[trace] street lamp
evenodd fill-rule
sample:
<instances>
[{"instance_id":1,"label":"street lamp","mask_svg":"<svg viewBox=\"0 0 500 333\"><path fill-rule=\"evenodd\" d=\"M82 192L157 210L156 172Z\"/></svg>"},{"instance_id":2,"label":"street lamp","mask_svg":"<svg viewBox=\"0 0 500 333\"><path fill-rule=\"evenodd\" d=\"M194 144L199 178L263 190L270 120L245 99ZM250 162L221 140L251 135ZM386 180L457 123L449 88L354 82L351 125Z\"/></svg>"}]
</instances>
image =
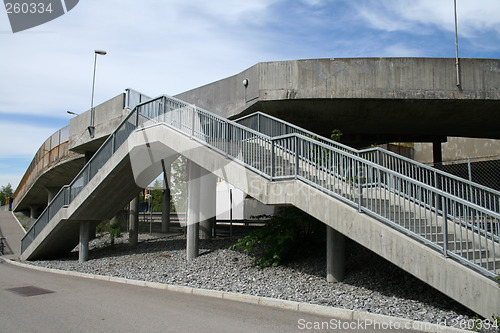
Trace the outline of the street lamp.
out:
<instances>
[{"instance_id":1,"label":"street lamp","mask_svg":"<svg viewBox=\"0 0 500 333\"><path fill-rule=\"evenodd\" d=\"M77 116L80 114L67 110L69 111L66 111L68 114Z\"/></svg>"},{"instance_id":2,"label":"street lamp","mask_svg":"<svg viewBox=\"0 0 500 333\"><path fill-rule=\"evenodd\" d=\"M95 80L96 68L96 63L97 55L103 55L103 56L107 54L107 52L102 50L95 50L93 77L92 88L91 107L90 120L90 124L88 128L89 133L91 138L93 138L95 133L94 118L95 118L94 101Z\"/></svg>"}]
</instances>

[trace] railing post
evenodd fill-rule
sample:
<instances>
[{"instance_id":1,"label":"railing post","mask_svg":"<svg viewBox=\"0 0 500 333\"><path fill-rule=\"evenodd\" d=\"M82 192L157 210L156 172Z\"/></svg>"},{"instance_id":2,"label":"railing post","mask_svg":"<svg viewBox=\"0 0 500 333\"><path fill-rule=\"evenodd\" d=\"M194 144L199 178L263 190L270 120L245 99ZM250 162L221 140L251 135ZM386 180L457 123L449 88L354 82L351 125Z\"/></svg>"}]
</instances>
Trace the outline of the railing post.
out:
<instances>
[{"instance_id":1,"label":"railing post","mask_svg":"<svg viewBox=\"0 0 500 333\"><path fill-rule=\"evenodd\" d=\"M357 174L358 182L357 180L358 192L358 212L361 212L362 210L362 206L363 200L361 183L362 173L362 169L361 165L359 161L357 161Z\"/></svg>"},{"instance_id":2,"label":"railing post","mask_svg":"<svg viewBox=\"0 0 500 333\"><path fill-rule=\"evenodd\" d=\"M136 126L134 127L138 128L139 126L139 108L136 108L136 116L135 114L136 118L136 123L135 121L136 125L135 123Z\"/></svg>"},{"instance_id":3,"label":"railing post","mask_svg":"<svg viewBox=\"0 0 500 333\"><path fill-rule=\"evenodd\" d=\"M112 156L115 152L115 144L116 146L115 140L116 136L113 132L111 140L111 146Z\"/></svg>"},{"instance_id":4,"label":"railing post","mask_svg":"<svg viewBox=\"0 0 500 333\"><path fill-rule=\"evenodd\" d=\"M448 257L448 228L447 219L448 221L447 212L447 201L445 197L446 196L438 195L438 197L441 197L442 214L443 222L443 253L444 257Z\"/></svg>"},{"instance_id":5,"label":"railing post","mask_svg":"<svg viewBox=\"0 0 500 333\"><path fill-rule=\"evenodd\" d=\"M193 106L192 111L192 115L191 132L191 138L193 138L195 133L195 128L194 130L195 124L195 110Z\"/></svg>"},{"instance_id":6,"label":"railing post","mask_svg":"<svg viewBox=\"0 0 500 333\"><path fill-rule=\"evenodd\" d=\"M295 136L295 157L296 155L295 162L295 178L296 180L299 176L299 170L300 172L299 164L300 160L299 155L300 151L299 146L299 137L297 136Z\"/></svg>"},{"instance_id":7,"label":"railing post","mask_svg":"<svg viewBox=\"0 0 500 333\"><path fill-rule=\"evenodd\" d=\"M164 97L162 98L163 104L163 123L166 123L166 119L167 107L167 102L166 97Z\"/></svg>"},{"instance_id":8,"label":"railing post","mask_svg":"<svg viewBox=\"0 0 500 333\"><path fill-rule=\"evenodd\" d=\"M271 168L270 173L271 171L270 178L272 181L275 173L275 144L274 139L271 139L271 159L270 164L271 162Z\"/></svg>"},{"instance_id":9,"label":"railing post","mask_svg":"<svg viewBox=\"0 0 500 333\"><path fill-rule=\"evenodd\" d=\"M223 137L225 141L225 146L226 158L228 158L230 154L229 155L230 147L230 142L229 137L230 139L229 130L229 123L226 119L224 129L225 132Z\"/></svg>"}]
</instances>

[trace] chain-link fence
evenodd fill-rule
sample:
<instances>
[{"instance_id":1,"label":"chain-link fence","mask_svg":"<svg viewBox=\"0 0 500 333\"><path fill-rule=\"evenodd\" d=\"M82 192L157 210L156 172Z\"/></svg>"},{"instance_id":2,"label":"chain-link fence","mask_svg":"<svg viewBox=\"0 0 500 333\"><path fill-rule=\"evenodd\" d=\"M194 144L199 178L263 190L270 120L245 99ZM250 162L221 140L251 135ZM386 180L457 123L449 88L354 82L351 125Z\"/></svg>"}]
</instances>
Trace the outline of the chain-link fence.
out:
<instances>
[{"instance_id":1,"label":"chain-link fence","mask_svg":"<svg viewBox=\"0 0 500 333\"><path fill-rule=\"evenodd\" d=\"M498 156L493 156L477 158L470 158L431 164L436 168L446 172L457 176L491 188L500 191L500 155Z\"/></svg>"}]
</instances>

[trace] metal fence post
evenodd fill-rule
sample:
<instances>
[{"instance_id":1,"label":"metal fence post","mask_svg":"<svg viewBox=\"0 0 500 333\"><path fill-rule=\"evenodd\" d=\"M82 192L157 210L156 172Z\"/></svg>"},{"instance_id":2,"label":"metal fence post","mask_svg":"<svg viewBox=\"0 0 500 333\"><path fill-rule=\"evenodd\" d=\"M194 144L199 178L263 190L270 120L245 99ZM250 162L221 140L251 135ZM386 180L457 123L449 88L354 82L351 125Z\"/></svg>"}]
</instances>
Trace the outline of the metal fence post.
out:
<instances>
[{"instance_id":1,"label":"metal fence post","mask_svg":"<svg viewBox=\"0 0 500 333\"><path fill-rule=\"evenodd\" d=\"M192 111L192 115L191 132L191 138L193 138L195 133L195 128L194 130L195 124L195 110L193 106Z\"/></svg>"},{"instance_id":2,"label":"metal fence post","mask_svg":"<svg viewBox=\"0 0 500 333\"><path fill-rule=\"evenodd\" d=\"M295 157L296 155L295 162L295 178L296 180L299 176L299 170L300 172L299 164L300 160L299 155L300 152L299 147L299 137L297 136L295 136Z\"/></svg>"},{"instance_id":3,"label":"metal fence post","mask_svg":"<svg viewBox=\"0 0 500 333\"><path fill-rule=\"evenodd\" d=\"M230 146L230 142L229 137L230 137L229 132L229 124L227 120L225 121L224 132L225 132L223 136L223 137L225 141L225 148L226 158L229 157Z\"/></svg>"},{"instance_id":4,"label":"metal fence post","mask_svg":"<svg viewBox=\"0 0 500 333\"><path fill-rule=\"evenodd\" d=\"M112 135L111 142L111 146L112 156L115 152L115 144L116 146L115 140L116 136L114 132Z\"/></svg>"},{"instance_id":5,"label":"metal fence post","mask_svg":"<svg viewBox=\"0 0 500 333\"><path fill-rule=\"evenodd\" d=\"M442 210L443 226L443 255L448 258L448 230L447 219L448 221L447 212L447 201L445 197L440 195L441 199Z\"/></svg>"},{"instance_id":6,"label":"metal fence post","mask_svg":"<svg viewBox=\"0 0 500 333\"><path fill-rule=\"evenodd\" d=\"M468 180L471 181L472 181L472 176L471 163L471 159L469 158L467 158L468 175Z\"/></svg>"},{"instance_id":7,"label":"metal fence post","mask_svg":"<svg viewBox=\"0 0 500 333\"><path fill-rule=\"evenodd\" d=\"M275 143L273 139L271 139L271 168L270 173L271 171L270 178L272 181L274 176L275 172L275 153L274 149L275 147Z\"/></svg>"},{"instance_id":8,"label":"metal fence post","mask_svg":"<svg viewBox=\"0 0 500 333\"><path fill-rule=\"evenodd\" d=\"M362 183L362 169L361 165L359 161L357 161L357 174L358 182L357 180L358 192L358 212L361 212L362 210L362 200L363 202L362 189L361 185Z\"/></svg>"}]
</instances>

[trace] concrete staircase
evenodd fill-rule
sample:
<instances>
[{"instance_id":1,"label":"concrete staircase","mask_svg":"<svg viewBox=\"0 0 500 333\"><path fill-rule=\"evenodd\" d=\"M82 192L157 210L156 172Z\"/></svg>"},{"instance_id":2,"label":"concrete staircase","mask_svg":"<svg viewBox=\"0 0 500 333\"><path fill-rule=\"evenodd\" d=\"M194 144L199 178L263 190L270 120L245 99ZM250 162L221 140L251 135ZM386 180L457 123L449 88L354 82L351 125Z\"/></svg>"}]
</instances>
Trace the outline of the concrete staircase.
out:
<instances>
[{"instance_id":1,"label":"concrete staircase","mask_svg":"<svg viewBox=\"0 0 500 333\"><path fill-rule=\"evenodd\" d=\"M327 157L313 159L303 154L298 156L298 145L293 146L264 137L203 111L195 119L196 109L185 107L165 111L164 99L158 99L158 110L148 106L147 116L139 109L124 121L130 135L117 144L113 135L107 145L111 152L108 159L98 163L84 185L79 186L73 198L71 190L77 186L74 182L61 197L71 197L51 217L41 231L29 233L22 255L27 260L64 255L77 245L80 221L89 221L94 223L111 217L138 193L139 187L135 184L151 181L161 173L161 163L180 154L256 199L266 204L286 204L293 205L322 221L327 225L376 253L447 295L487 318L500 315L500 289L495 281L481 271L481 267L491 275L491 265L498 262L499 248L491 235L478 232L459 221L457 216L447 216L429 205L432 200L426 200L437 193L451 204L456 204L453 197L429 188L411 180L346 153L332 150ZM324 148L311 150L310 145L316 144L311 139L294 137L292 142L306 141L300 145L302 152L320 152ZM427 199L418 201L400 190L411 186ZM161 112L170 112L160 123L153 118ZM147 165L138 172L133 165L139 160ZM216 125L202 127L207 121L206 116ZM129 129L134 118L137 129L133 132ZM235 126L231 135L227 135L229 126ZM479 206L478 211L484 214L490 213ZM359 178L355 172L364 175ZM443 247L445 239L448 248Z\"/></svg>"}]
</instances>

